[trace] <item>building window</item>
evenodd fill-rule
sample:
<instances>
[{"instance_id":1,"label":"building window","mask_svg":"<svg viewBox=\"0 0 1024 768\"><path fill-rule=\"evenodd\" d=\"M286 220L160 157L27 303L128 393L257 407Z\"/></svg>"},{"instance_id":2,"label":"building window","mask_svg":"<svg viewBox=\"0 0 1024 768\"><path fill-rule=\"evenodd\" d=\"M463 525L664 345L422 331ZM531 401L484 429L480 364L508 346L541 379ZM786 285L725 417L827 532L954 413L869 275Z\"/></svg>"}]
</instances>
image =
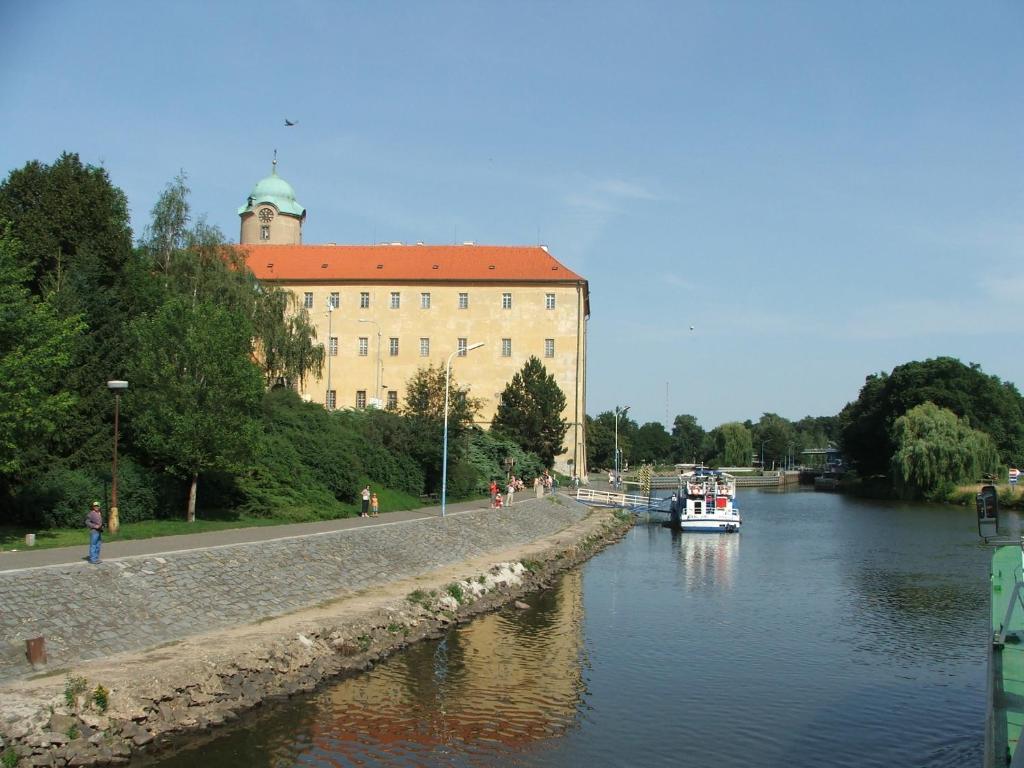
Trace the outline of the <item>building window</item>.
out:
<instances>
[{"instance_id":1,"label":"building window","mask_svg":"<svg viewBox=\"0 0 1024 768\"><path fill-rule=\"evenodd\" d=\"M545 293L545 308L548 310L554 310L556 305L555 300L555 293Z\"/></svg>"},{"instance_id":2,"label":"building window","mask_svg":"<svg viewBox=\"0 0 1024 768\"><path fill-rule=\"evenodd\" d=\"M512 295L510 292L502 293L502 309L512 309Z\"/></svg>"},{"instance_id":3,"label":"building window","mask_svg":"<svg viewBox=\"0 0 1024 768\"><path fill-rule=\"evenodd\" d=\"M390 297L390 307L393 309L400 309L400 292L391 292Z\"/></svg>"},{"instance_id":4,"label":"building window","mask_svg":"<svg viewBox=\"0 0 1024 768\"><path fill-rule=\"evenodd\" d=\"M270 225L260 225L260 241L268 241L270 238Z\"/></svg>"},{"instance_id":5,"label":"building window","mask_svg":"<svg viewBox=\"0 0 1024 768\"><path fill-rule=\"evenodd\" d=\"M334 336L329 338L329 356L337 356L338 348L338 337Z\"/></svg>"},{"instance_id":6,"label":"building window","mask_svg":"<svg viewBox=\"0 0 1024 768\"><path fill-rule=\"evenodd\" d=\"M430 309L431 305L431 294L428 292L421 292L421 309Z\"/></svg>"},{"instance_id":7,"label":"building window","mask_svg":"<svg viewBox=\"0 0 1024 768\"><path fill-rule=\"evenodd\" d=\"M339 292L331 292L330 294L329 301L330 307L334 309L338 309L340 305L340 296Z\"/></svg>"},{"instance_id":8,"label":"building window","mask_svg":"<svg viewBox=\"0 0 1024 768\"><path fill-rule=\"evenodd\" d=\"M457 343L457 353L459 357L467 356L467 338L458 338Z\"/></svg>"},{"instance_id":9,"label":"building window","mask_svg":"<svg viewBox=\"0 0 1024 768\"><path fill-rule=\"evenodd\" d=\"M399 339L396 337L391 337L389 340L389 352L390 356L397 356L399 353Z\"/></svg>"},{"instance_id":10,"label":"building window","mask_svg":"<svg viewBox=\"0 0 1024 768\"><path fill-rule=\"evenodd\" d=\"M304 300L303 305L305 309L309 309L313 308L313 292L304 292Z\"/></svg>"},{"instance_id":11,"label":"building window","mask_svg":"<svg viewBox=\"0 0 1024 768\"><path fill-rule=\"evenodd\" d=\"M397 410L398 404L398 392L390 389L387 393L386 408L389 410Z\"/></svg>"},{"instance_id":12,"label":"building window","mask_svg":"<svg viewBox=\"0 0 1024 768\"><path fill-rule=\"evenodd\" d=\"M370 296L369 292L360 292L360 308L364 309L369 308L370 304Z\"/></svg>"},{"instance_id":13,"label":"building window","mask_svg":"<svg viewBox=\"0 0 1024 768\"><path fill-rule=\"evenodd\" d=\"M359 337L358 342L358 356L368 356L368 337Z\"/></svg>"},{"instance_id":14,"label":"building window","mask_svg":"<svg viewBox=\"0 0 1024 768\"><path fill-rule=\"evenodd\" d=\"M429 338L421 337L420 340L420 356L425 357L429 357L430 353L430 342Z\"/></svg>"},{"instance_id":15,"label":"building window","mask_svg":"<svg viewBox=\"0 0 1024 768\"><path fill-rule=\"evenodd\" d=\"M460 292L458 296L458 309L468 309L469 305L469 294L466 292Z\"/></svg>"},{"instance_id":16,"label":"building window","mask_svg":"<svg viewBox=\"0 0 1024 768\"><path fill-rule=\"evenodd\" d=\"M502 338L502 357L511 357L512 353L512 342L510 338Z\"/></svg>"},{"instance_id":17,"label":"building window","mask_svg":"<svg viewBox=\"0 0 1024 768\"><path fill-rule=\"evenodd\" d=\"M327 391L326 399L327 409L330 410L334 410L336 407L336 390L331 389Z\"/></svg>"},{"instance_id":18,"label":"building window","mask_svg":"<svg viewBox=\"0 0 1024 768\"><path fill-rule=\"evenodd\" d=\"M366 407L366 390L358 390L356 393L356 407L361 409Z\"/></svg>"},{"instance_id":19,"label":"building window","mask_svg":"<svg viewBox=\"0 0 1024 768\"><path fill-rule=\"evenodd\" d=\"M544 346L544 354L546 358L554 358L554 339L545 339Z\"/></svg>"}]
</instances>

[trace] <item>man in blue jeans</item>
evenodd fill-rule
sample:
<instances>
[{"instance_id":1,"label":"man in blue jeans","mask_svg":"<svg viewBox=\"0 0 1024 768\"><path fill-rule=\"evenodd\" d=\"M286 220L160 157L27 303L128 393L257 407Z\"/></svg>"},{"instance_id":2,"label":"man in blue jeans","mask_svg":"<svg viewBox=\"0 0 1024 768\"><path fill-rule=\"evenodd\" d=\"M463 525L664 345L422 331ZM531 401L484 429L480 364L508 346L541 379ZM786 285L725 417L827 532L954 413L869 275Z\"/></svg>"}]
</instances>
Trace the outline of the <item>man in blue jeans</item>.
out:
<instances>
[{"instance_id":1,"label":"man in blue jeans","mask_svg":"<svg viewBox=\"0 0 1024 768\"><path fill-rule=\"evenodd\" d=\"M86 518L86 525L90 532L90 540L88 561L93 564L100 563L101 534L103 523L102 515L100 509L100 505L98 501L94 501Z\"/></svg>"}]
</instances>

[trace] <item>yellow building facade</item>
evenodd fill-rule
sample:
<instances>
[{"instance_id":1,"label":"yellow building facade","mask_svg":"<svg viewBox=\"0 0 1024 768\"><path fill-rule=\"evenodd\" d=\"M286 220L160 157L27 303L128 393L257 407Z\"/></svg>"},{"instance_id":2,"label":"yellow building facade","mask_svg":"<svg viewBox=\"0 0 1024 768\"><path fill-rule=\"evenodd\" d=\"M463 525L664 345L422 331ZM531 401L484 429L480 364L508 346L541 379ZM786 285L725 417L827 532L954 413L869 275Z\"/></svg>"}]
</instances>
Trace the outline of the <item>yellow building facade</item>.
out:
<instances>
[{"instance_id":1,"label":"yellow building facade","mask_svg":"<svg viewBox=\"0 0 1024 768\"><path fill-rule=\"evenodd\" d=\"M585 420L587 325L589 314L588 282L556 260L543 246L422 245L302 245L301 232L307 211L296 202L293 189L275 173L258 183L240 211L240 242L246 249L248 266L260 280L289 289L299 306L307 310L326 355L323 376L302 382L299 394L328 408L399 407L404 403L406 382L422 367L445 364L452 353L452 379L484 403L477 416L480 427L489 428L506 386L532 355L539 358L567 397L562 417L569 425L555 469L586 478ZM483 347L464 352L479 342Z\"/></svg>"}]
</instances>

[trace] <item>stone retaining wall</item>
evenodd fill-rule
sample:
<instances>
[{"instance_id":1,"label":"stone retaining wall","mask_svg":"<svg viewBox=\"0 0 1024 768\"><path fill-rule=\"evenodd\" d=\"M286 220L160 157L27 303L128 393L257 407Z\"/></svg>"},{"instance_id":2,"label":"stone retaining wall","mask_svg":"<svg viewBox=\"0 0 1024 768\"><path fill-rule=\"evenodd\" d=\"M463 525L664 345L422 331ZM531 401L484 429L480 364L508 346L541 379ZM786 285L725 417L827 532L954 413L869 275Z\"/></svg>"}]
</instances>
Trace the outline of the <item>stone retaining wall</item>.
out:
<instances>
[{"instance_id":1,"label":"stone retaining wall","mask_svg":"<svg viewBox=\"0 0 1024 768\"><path fill-rule=\"evenodd\" d=\"M588 513L584 507L547 498L524 501L509 509L462 512L439 517L246 544L230 545L109 561L97 566L76 564L0 573L0 681L31 672L25 656L25 639L44 636L51 669L77 662L156 646L196 634L254 622L304 608L375 585L417 575L491 552L537 540L574 524Z\"/></svg>"}]
</instances>

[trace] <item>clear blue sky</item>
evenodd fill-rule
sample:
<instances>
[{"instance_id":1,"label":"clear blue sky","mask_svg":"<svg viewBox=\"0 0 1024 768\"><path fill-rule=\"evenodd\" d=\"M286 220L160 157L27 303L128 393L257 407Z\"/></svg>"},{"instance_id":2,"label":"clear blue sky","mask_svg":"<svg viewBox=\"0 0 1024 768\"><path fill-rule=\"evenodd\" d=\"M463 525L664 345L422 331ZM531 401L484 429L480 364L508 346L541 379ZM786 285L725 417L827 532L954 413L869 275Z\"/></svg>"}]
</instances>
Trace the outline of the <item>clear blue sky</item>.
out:
<instances>
[{"instance_id":1,"label":"clear blue sky","mask_svg":"<svg viewBox=\"0 0 1024 768\"><path fill-rule=\"evenodd\" d=\"M774 411L789 418L835 414L857 394L865 376L907 361L950 354L1022 387L1024 373L1024 2L1003 2L408 2L53 2L0 4L1 173L35 159L50 163L65 149L104 167L129 198L136 235L142 232L160 189L182 168L189 176L194 210L236 240L238 208L279 149L280 170L308 209L305 242L546 243L554 255L591 281L589 414L628 404L639 423L692 412L705 428Z\"/></svg>"}]
</instances>

